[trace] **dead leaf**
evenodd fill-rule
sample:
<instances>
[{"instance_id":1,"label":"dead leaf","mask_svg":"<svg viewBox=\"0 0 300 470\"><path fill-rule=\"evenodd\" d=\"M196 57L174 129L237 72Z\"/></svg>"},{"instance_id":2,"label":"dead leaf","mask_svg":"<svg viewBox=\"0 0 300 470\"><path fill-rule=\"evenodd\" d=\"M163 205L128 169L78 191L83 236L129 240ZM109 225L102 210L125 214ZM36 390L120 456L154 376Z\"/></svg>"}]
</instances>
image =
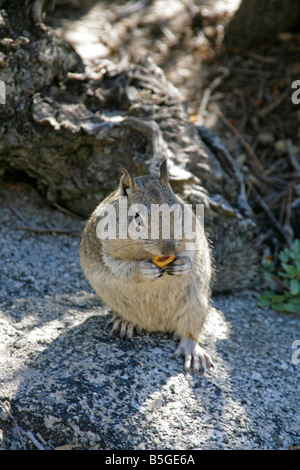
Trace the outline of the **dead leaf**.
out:
<instances>
[{"instance_id":1,"label":"dead leaf","mask_svg":"<svg viewBox=\"0 0 300 470\"><path fill-rule=\"evenodd\" d=\"M73 444L65 444L67 445L62 445L55 448L54 450L72 450L74 446Z\"/></svg>"},{"instance_id":2,"label":"dead leaf","mask_svg":"<svg viewBox=\"0 0 300 470\"><path fill-rule=\"evenodd\" d=\"M290 443L289 446L292 450L300 450L300 445L294 446L293 447Z\"/></svg>"}]
</instances>

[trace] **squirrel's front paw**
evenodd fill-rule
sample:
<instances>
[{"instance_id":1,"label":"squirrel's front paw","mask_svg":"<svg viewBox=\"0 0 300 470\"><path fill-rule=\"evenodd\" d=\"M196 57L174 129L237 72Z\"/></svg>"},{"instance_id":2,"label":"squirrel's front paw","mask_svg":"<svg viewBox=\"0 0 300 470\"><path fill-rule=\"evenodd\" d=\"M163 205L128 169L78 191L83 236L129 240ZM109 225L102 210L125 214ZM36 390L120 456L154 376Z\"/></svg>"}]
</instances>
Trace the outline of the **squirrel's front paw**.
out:
<instances>
[{"instance_id":1,"label":"squirrel's front paw","mask_svg":"<svg viewBox=\"0 0 300 470\"><path fill-rule=\"evenodd\" d=\"M149 281L154 280L162 276L165 270L157 266L150 260L146 260L140 262L139 266L141 278L145 281Z\"/></svg>"},{"instance_id":2,"label":"squirrel's front paw","mask_svg":"<svg viewBox=\"0 0 300 470\"><path fill-rule=\"evenodd\" d=\"M164 269L170 275L180 276L184 274L190 270L192 266L191 259L187 256L178 256L175 261L174 261Z\"/></svg>"}]
</instances>

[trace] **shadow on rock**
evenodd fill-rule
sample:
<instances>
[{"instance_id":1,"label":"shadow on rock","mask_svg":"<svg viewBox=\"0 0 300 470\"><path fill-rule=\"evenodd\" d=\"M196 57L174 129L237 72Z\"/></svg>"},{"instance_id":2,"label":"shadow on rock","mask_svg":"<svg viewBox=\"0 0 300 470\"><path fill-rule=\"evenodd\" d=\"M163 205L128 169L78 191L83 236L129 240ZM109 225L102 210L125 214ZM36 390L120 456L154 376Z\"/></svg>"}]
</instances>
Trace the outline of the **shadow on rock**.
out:
<instances>
[{"instance_id":1,"label":"shadow on rock","mask_svg":"<svg viewBox=\"0 0 300 470\"><path fill-rule=\"evenodd\" d=\"M62 334L30 362L26 370L21 372L22 379L12 404L16 416L29 427L38 431L54 444L73 443L81 448L106 448L126 449L135 448L144 442L153 444L152 433L144 416L147 411L143 406L148 397L167 383L168 379L180 373L182 365L171 360L175 343L165 335L157 335L136 337L129 342L111 337L106 327L108 316L101 315L91 317L79 325Z\"/></svg>"}]
</instances>

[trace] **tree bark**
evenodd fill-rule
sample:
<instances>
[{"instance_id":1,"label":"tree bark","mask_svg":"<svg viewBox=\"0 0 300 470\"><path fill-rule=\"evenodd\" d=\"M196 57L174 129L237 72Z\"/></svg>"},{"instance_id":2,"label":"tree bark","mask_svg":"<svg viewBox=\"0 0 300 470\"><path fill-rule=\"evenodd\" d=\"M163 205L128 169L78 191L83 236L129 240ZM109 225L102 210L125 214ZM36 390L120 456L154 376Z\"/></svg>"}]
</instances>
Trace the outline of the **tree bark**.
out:
<instances>
[{"instance_id":1,"label":"tree bark","mask_svg":"<svg viewBox=\"0 0 300 470\"><path fill-rule=\"evenodd\" d=\"M236 48L240 48L244 49L256 47L266 42L276 40L279 32L290 32L296 28L299 30L300 22L300 2L293 0L242 0L241 5L227 28L225 35L225 42Z\"/></svg>"}]
</instances>

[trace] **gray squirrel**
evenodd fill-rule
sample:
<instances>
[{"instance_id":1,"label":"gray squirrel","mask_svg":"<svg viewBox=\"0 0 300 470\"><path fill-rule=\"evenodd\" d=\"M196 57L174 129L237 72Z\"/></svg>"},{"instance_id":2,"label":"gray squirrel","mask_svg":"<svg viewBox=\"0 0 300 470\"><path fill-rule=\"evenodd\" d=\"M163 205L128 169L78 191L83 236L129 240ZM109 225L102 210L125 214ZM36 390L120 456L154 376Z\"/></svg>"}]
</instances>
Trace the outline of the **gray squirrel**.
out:
<instances>
[{"instance_id":1,"label":"gray squirrel","mask_svg":"<svg viewBox=\"0 0 300 470\"><path fill-rule=\"evenodd\" d=\"M151 332L171 332L181 340L175 352L176 356L184 355L184 370L204 373L206 369L213 367L212 359L198 344L203 325L210 309L210 284L213 272L210 248L202 225L189 208L192 226L196 235L192 249L184 231L180 238L175 237L175 216L170 224L170 233L168 238L163 237L161 228L162 216L154 223L160 235L154 238L149 233L149 237L137 237L127 236L99 237L99 223L112 207L116 216L115 227L120 228L120 215L125 216L120 208L121 200L127 202L129 207L134 207L138 204L146 209L146 216L138 213L130 216L125 214L126 218L134 221L137 227L147 226L147 222L152 223L151 206L165 204L171 208L174 204L183 210L184 202L173 192L169 182L167 164L165 160L160 167L160 176L140 176L133 178L129 171L123 168L123 172L118 189L103 200L91 215L84 229L79 250L81 266L87 279L97 294L114 313L112 331L124 338L131 339L134 330L145 330Z\"/></svg>"}]
</instances>

